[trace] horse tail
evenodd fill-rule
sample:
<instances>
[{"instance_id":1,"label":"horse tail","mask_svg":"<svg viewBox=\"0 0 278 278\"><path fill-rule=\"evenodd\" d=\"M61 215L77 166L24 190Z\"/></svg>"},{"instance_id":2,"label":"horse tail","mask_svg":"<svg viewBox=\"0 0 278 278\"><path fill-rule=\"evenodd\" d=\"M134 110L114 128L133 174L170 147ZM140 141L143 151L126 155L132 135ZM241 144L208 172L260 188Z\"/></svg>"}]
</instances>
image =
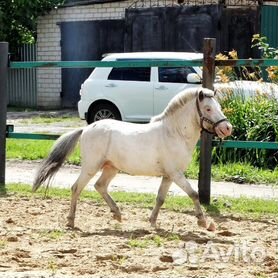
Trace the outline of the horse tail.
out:
<instances>
[{"instance_id":1,"label":"horse tail","mask_svg":"<svg viewBox=\"0 0 278 278\"><path fill-rule=\"evenodd\" d=\"M66 159L72 152L80 137L84 129L82 128L70 132L63 135L57 140L52 149L49 155L41 164L36 174L33 184L32 191L35 192L41 185L43 183L47 180L49 181L47 185L47 188L50 182L53 177L58 171L61 166Z\"/></svg>"}]
</instances>

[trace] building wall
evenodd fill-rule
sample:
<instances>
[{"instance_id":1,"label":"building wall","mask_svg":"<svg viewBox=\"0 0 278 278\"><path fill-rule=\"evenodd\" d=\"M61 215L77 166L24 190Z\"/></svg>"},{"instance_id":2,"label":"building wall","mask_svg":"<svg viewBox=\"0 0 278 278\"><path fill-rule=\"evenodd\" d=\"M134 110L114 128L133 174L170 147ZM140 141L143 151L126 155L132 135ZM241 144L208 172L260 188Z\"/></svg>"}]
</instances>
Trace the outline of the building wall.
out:
<instances>
[{"instance_id":1,"label":"building wall","mask_svg":"<svg viewBox=\"0 0 278 278\"><path fill-rule=\"evenodd\" d=\"M113 19L121 19L125 17L125 9L131 6L135 8L141 5L141 1L130 0L122 1L117 2L69 7L60 8L50 12L50 13L39 18L37 28L37 61L61 61L61 49L60 45L61 35L58 23L62 22ZM60 93L61 91L61 68L39 68L37 71L37 106L41 108L61 108L61 103ZM164 0L160 2L165 6L175 5L176 1L170 0ZM145 1L145 3L155 4L160 1ZM231 2L238 2L238 0L228 0ZM192 1L196 4L196 0ZM184 2L188 3L187 0Z\"/></svg>"},{"instance_id":2,"label":"building wall","mask_svg":"<svg viewBox=\"0 0 278 278\"><path fill-rule=\"evenodd\" d=\"M125 10L127 8L131 5L133 1L127 0L127 1L99 4L70 7L61 8L52 11L48 14L39 18L37 28L37 61L61 61L61 52L60 41L61 37L59 25L56 23L70 21L102 20L105 19L119 19L124 18ZM61 68L39 68L37 71L37 106L41 108L59 108L61 105L60 91L61 92Z\"/></svg>"}]
</instances>

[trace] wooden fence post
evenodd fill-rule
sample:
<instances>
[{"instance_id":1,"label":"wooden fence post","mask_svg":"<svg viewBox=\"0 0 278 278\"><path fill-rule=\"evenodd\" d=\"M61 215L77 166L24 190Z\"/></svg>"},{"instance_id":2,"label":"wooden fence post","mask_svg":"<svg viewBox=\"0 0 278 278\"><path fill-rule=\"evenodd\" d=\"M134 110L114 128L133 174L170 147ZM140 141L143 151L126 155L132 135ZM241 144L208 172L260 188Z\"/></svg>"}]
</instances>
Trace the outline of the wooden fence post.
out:
<instances>
[{"instance_id":1,"label":"wooden fence post","mask_svg":"<svg viewBox=\"0 0 278 278\"><path fill-rule=\"evenodd\" d=\"M204 204L210 204L211 180L211 167L212 145L212 139L213 135L205 131L202 131L201 134L200 156L199 179L198 185L200 202ZM203 84L202 84L204 88L213 89L214 78L215 74L215 59L216 43L216 39L212 38L205 38L204 41L203 56L204 54L203 61Z\"/></svg>"},{"instance_id":2,"label":"wooden fence post","mask_svg":"<svg viewBox=\"0 0 278 278\"><path fill-rule=\"evenodd\" d=\"M0 194L2 190L3 192L3 187L5 187L5 176L6 156L6 125L7 103L7 88L8 66L8 43L6 42L0 42Z\"/></svg>"}]
</instances>

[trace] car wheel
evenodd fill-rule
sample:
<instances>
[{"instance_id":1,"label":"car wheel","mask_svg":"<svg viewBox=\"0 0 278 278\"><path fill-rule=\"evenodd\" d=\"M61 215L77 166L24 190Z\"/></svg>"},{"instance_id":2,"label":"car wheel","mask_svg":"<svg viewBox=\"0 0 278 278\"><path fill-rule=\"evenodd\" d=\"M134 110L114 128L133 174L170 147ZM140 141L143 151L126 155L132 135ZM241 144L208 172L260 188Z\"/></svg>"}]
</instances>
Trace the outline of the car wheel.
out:
<instances>
[{"instance_id":1,"label":"car wheel","mask_svg":"<svg viewBox=\"0 0 278 278\"><path fill-rule=\"evenodd\" d=\"M107 103L99 103L93 107L89 113L88 117L88 121L89 125L90 123L104 119L110 119L121 120L121 116L118 110L113 104Z\"/></svg>"}]
</instances>

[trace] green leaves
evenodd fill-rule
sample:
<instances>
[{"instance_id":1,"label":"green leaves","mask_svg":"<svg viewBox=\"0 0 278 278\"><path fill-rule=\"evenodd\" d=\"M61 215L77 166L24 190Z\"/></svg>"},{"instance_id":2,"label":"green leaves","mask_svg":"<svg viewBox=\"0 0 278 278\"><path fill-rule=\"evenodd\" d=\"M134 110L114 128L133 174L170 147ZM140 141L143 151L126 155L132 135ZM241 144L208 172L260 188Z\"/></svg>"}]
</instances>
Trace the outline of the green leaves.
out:
<instances>
[{"instance_id":1,"label":"green leaves","mask_svg":"<svg viewBox=\"0 0 278 278\"><path fill-rule=\"evenodd\" d=\"M277 57L278 53L278 49L276 49L270 46L267 42L267 37L263 36L260 36L260 34L254 34L252 40L252 48L257 47L262 51L262 54L263 58L269 59L273 59Z\"/></svg>"},{"instance_id":2,"label":"green leaves","mask_svg":"<svg viewBox=\"0 0 278 278\"><path fill-rule=\"evenodd\" d=\"M47 13L51 10L63 4L64 0L4 0L0 0L0 41L7 41L10 43L11 51L15 51L18 46L24 43L34 43L36 36L36 21L39 15L43 15Z\"/></svg>"},{"instance_id":3,"label":"green leaves","mask_svg":"<svg viewBox=\"0 0 278 278\"><path fill-rule=\"evenodd\" d=\"M270 46L267 42L267 37L263 36L260 36L260 34L254 34L252 40L252 48L257 47L262 53L262 57L266 59L277 59L278 57L278 48L276 48L270 47ZM276 66L271 66L267 68L266 69L266 70L268 74L268 79L273 82L278 83L278 67Z\"/></svg>"},{"instance_id":4,"label":"green leaves","mask_svg":"<svg viewBox=\"0 0 278 278\"><path fill-rule=\"evenodd\" d=\"M222 104L223 110L226 115L231 122L234 128L231 140L256 141L268 141L273 142L278 141L278 101L268 96L261 94L259 94L253 98L245 98L239 95L230 94L223 98ZM239 149L218 149L214 151L214 162L228 163L226 162L247 162L257 167L273 169L278 165L278 154L277 150Z\"/></svg>"}]
</instances>

